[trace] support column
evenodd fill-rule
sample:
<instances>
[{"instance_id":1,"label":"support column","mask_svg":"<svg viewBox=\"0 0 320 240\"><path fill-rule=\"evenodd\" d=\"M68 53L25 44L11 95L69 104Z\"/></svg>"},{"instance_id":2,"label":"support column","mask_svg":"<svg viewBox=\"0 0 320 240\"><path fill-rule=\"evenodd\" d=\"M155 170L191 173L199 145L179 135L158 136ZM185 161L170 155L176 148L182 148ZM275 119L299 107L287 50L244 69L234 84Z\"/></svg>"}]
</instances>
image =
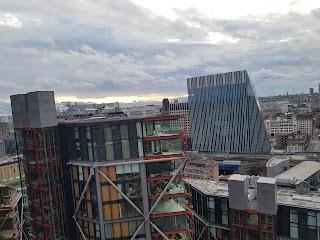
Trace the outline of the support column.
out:
<instances>
[{"instance_id":1,"label":"support column","mask_svg":"<svg viewBox=\"0 0 320 240\"><path fill-rule=\"evenodd\" d=\"M105 234L104 222L103 211L103 207L101 191L100 175L98 169L96 169L99 167L97 167L95 168L94 169L95 174L96 190L98 191L96 191L98 203L99 218L100 230L100 235L101 239L106 239Z\"/></svg>"},{"instance_id":2,"label":"support column","mask_svg":"<svg viewBox=\"0 0 320 240\"><path fill-rule=\"evenodd\" d=\"M151 240L151 230L150 221L149 223L150 218L148 215L149 213L149 206L148 191L146 171L146 163L140 163L141 184L141 188L143 203L143 212L144 216L147 216L147 217L144 223L145 226L146 240Z\"/></svg>"}]
</instances>

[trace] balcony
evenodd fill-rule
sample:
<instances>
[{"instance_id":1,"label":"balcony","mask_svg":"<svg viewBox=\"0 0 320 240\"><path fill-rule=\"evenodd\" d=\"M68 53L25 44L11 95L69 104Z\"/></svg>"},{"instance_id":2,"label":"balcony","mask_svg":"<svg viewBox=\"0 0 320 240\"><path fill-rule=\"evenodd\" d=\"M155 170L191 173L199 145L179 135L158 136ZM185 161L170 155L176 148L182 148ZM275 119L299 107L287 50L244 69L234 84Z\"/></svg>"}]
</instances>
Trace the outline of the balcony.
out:
<instances>
[{"instance_id":1,"label":"balcony","mask_svg":"<svg viewBox=\"0 0 320 240\"><path fill-rule=\"evenodd\" d=\"M177 170L184 160L180 159L172 159L170 160L155 162L147 162L146 166L147 172L147 177L153 179L151 178L158 179L170 179L172 175L176 174L180 175L184 175L183 168L177 173Z\"/></svg>"},{"instance_id":2,"label":"balcony","mask_svg":"<svg viewBox=\"0 0 320 240\"><path fill-rule=\"evenodd\" d=\"M162 192L170 180L171 179L166 179L162 180L158 180L152 181L152 180L148 182L149 188L148 186L149 191L149 195L150 199L156 199ZM183 179L179 178L181 179L176 179L172 182L167 190L164 194L165 196L168 195L181 195L187 193L185 187L185 185Z\"/></svg>"},{"instance_id":3,"label":"balcony","mask_svg":"<svg viewBox=\"0 0 320 240\"><path fill-rule=\"evenodd\" d=\"M179 156L183 154L184 143L183 139L179 138L177 139L166 139L149 141L145 141L144 144L144 155L146 159L151 158L149 159L156 158L164 158L172 156Z\"/></svg>"},{"instance_id":4,"label":"balcony","mask_svg":"<svg viewBox=\"0 0 320 240\"><path fill-rule=\"evenodd\" d=\"M180 116L173 116L169 117L156 118L157 120L148 119L144 119L143 126L143 137L146 138L163 138L173 136L183 136L185 135L184 122L184 118Z\"/></svg>"}]
</instances>

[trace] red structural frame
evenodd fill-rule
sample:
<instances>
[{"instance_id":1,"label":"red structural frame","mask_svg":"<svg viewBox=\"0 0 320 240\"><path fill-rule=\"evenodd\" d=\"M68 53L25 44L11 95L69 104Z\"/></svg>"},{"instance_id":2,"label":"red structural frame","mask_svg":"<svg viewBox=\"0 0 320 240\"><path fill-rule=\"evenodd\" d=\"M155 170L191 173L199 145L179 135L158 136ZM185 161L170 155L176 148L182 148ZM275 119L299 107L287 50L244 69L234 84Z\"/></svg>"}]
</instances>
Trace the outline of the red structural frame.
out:
<instances>
[{"instance_id":1,"label":"red structural frame","mask_svg":"<svg viewBox=\"0 0 320 240\"><path fill-rule=\"evenodd\" d=\"M163 116L159 117L155 117L147 118L142 119L142 122L163 121L183 119L184 126L183 127L183 134L179 135L148 137L143 139L143 142L150 141L159 140L178 139L182 139L182 144L181 148L185 150L183 154L157 155L155 156L145 156L143 160L149 161L147 160L167 159L171 159L184 158L188 157L187 150L188 152L186 129L186 121L185 116ZM178 229L174 231L164 232L165 235L175 234L182 233L189 233L193 236L194 232L193 230L192 209L191 205L187 204L184 204L189 211L167 213L159 214L151 214L150 217L151 219L158 218L166 217L183 215L187 215L189 223L190 229ZM167 194L163 195L162 199L168 199L178 197L186 197L188 200L188 204L191 200L191 194L190 185L186 180L185 183L188 187L189 192L185 193L171 194ZM173 177L169 175L165 176L153 177L147 178L148 181L167 180L171 179ZM180 174L175 177L177 179L188 179L189 175L184 174ZM149 196L149 199L155 200L160 196ZM152 236L160 236L160 233L152 233Z\"/></svg>"},{"instance_id":2,"label":"red structural frame","mask_svg":"<svg viewBox=\"0 0 320 240\"><path fill-rule=\"evenodd\" d=\"M271 235L273 240L277 239L276 238L275 223L275 217L276 216L259 213L258 211L251 209L245 209L244 211L240 210L230 209L231 214L235 215L235 212L238 212L240 215L240 219L238 220L242 223L235 223L231 222L231 233L230 231L231 239L235 237L240 240L245 240L247 236L249 230L255 231L259 233L259 238L260 240L264 240L266 239L262 237L264 233ZM248 225L246 225L246 213L259 215L258 216L258 225L257 227ZM267 223L263 221L263 216L264 218L268 217L272 224L272 230L268 230L263 227ZM236 230L236 229L240 229L242 232L241 237ZM231 221L233 218L232 216Z\"/></svg>"},{"instance_id":3,"label":"red structural frame","mask_svg":"<svg viewBox=\"0 0 320 240\"><path fill-rule=\"evenodd\" d=\"M34 233L32 234L35 239L42 239L49 240L52 236L51 232L56 228L57 232L60 227L64 233L64 226L66 219L65 212L63 187L61 181L61 168L59 158L59 152L57 140L53 137L57 129L54 127L35 129L27 126L23 128L25 135L31 134L32 141L32 145L29 145L25 136L25 163L22 164L25 170L27 190L29 199L31 223ZM55 218L55 224L51 224L47 223L47 216L55 215L53 214L57 212L61 212L61 218ZM44 154L43 159L45 161L41 161L40 153ZM43 234L43 238L37 236L41 236ZM49 188L46 184L50 185Z\"/></svg>"}]
</instances>

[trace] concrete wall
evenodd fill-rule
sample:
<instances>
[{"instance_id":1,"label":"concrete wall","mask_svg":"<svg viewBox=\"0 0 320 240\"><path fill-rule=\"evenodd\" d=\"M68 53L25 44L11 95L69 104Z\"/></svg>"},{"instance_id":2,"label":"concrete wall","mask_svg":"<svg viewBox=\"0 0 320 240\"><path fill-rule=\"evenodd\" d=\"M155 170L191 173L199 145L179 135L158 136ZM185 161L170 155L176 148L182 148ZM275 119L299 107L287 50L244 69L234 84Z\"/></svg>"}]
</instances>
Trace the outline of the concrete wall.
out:
<instances>
[{"instance_id":1,"label":"concrete wall","mask_svg":"<svg viewBox=\"0 0 320 240\"><path fill-rule=\"evenodd\" d=\"M33 128L42 128L54 126L57 126L57 114L55 106L54 93L53 91L39 91L35 92L31 92L26 94L11 95L11 102L13 117L14 128L22 128L29 125Z\"/></svg>"},{"instance_id":2,"label":"concrete wall","mask_svg":"<svg viewBox=\"0 0 320 240\"><path fill-rule=\"evenodd\" d=\"M229 200L229 207L233 209L244 210L245 210L248 204L248 188L247 177L249 177L245 175L233 174L228 180Z\"/></svg>"},{"instance_id":3,"label":"concrete wall","mask_svg":"<svg viewBox=\"0 0 320 240\"><path fill-rule=\"evenodd\" d=\"M278 207L277 202L277 188L276 179L272 178L260 177L257 182L257 209L259 213L269 214L272 215L276 215Z\"/></svg>"}]
</instances>

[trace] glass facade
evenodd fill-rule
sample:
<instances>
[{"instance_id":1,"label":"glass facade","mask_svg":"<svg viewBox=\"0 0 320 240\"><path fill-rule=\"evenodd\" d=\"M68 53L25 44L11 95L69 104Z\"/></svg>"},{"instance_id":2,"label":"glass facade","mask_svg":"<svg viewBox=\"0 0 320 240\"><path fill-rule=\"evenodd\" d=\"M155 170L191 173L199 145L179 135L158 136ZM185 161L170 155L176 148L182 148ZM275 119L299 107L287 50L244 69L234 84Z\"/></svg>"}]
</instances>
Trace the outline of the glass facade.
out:
<instances>
[{"instance_id":1,"label":"glass facade","mask_svg":"<svg viewBox=\"0 0 320 240\"><path fill-rule=\"evenodd\" d=\"M269 142L264 123L264 120L259 108L253 87L249 78L247 71L240 71L213 75L190 78L188 80L188 94L190 123L191 127L190 131L193 150L214 152L221 153L269 153L271 148Z\"/></svg>"},{"instance_id":2,"label":"glass facade","mask_svg":"<svg viewBox=\"0 0 320 240\"><path fill-rule=\"evenodd\" d=\"M220 240L229 239L230 230L228 230L230 222L229 221L229 212L228 199L220 197L209 196L204 194L200 192L194 188L192 188L192 196L193 208L195 212L199 218L195 217L194 218L195 239L207 240L210 239L218 239ZM201 218L202 221L198 219ZM203 223L206 222L206 225Z\"/></svg>"}]
</instances>

